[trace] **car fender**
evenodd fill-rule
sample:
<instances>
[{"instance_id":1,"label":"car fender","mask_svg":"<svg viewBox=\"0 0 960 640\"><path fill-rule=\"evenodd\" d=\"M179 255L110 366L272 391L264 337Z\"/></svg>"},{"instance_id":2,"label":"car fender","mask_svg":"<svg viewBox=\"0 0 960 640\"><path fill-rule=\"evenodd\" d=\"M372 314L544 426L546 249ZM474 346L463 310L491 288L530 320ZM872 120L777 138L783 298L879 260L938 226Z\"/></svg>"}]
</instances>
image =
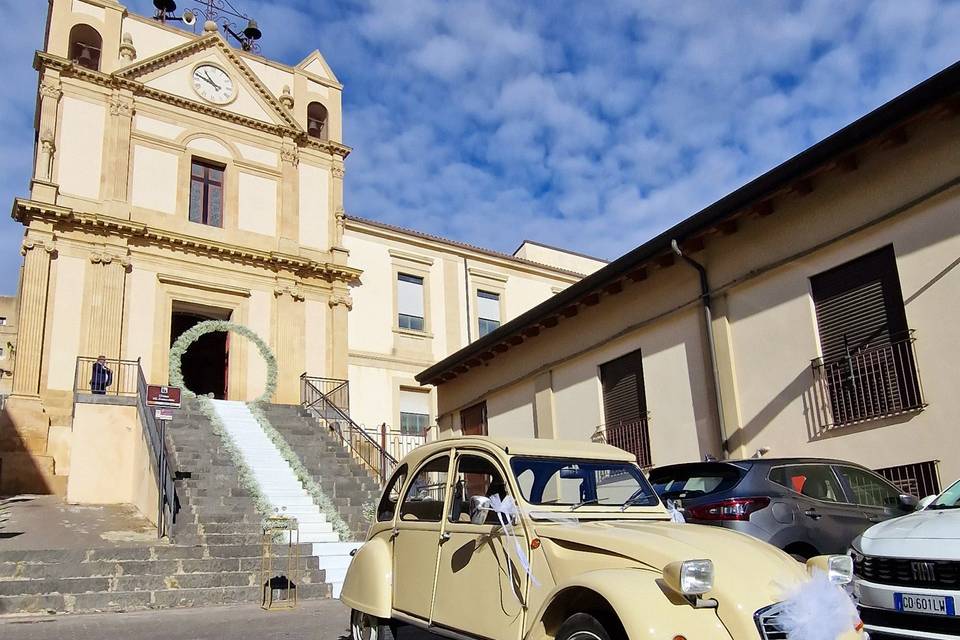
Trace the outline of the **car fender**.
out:
<instances>
[{"instance_id":1,"label":"car fender","mask_svg":"<svg viewBox=\"0 0 960 640\"><path fill-rule=\"evenodd\" d=\"M368 541L360 547L354 556L347 571L341 591L340 600L349 607L380 618L390 618L392 607L392 557L391 546L385 536L378 536Z\"/></svg>"},{"instance_id":2,"label":"car fender","mask_svg":"<svg viewBox=\"0 0 960 640\"><path fill-rule=\"evenodd\" d=\"M601 569L580 574L553 588L534 618L525 640L543 640L553 634L557 628L547 629L548 625L554 626L563 623L561 619L578 612L576 599L569 603L569 609L558 617L555 609L564 599L564 595L572 590L586 589L605 599L621 622L629 640L657 640L681 635L691 638L721 639L730 637L713 608L697 609L684 598L667 588L660 573L637 568L620 569Z\"/></svg>"}]
</instances>

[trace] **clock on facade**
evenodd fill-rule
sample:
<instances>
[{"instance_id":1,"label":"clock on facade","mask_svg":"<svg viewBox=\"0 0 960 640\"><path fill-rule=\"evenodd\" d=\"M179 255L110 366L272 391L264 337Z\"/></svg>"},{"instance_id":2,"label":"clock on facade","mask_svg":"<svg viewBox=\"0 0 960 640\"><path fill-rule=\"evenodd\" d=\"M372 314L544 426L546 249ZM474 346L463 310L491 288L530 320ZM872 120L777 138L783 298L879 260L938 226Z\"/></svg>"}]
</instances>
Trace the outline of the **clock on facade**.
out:
<instances>
[{"instance_id":1,"label":"clock on facade","mask_svg":"<svg viewBox=\"0 0 960 640\"><path fill-rule=\"evenodd\" d=\"M193 87L197 94L204 99L217 104L226 104L233 98L234 92L233 81L227 73L219 67L208 64L197 65L193 72Z\"/></svg>"}]
</instances>

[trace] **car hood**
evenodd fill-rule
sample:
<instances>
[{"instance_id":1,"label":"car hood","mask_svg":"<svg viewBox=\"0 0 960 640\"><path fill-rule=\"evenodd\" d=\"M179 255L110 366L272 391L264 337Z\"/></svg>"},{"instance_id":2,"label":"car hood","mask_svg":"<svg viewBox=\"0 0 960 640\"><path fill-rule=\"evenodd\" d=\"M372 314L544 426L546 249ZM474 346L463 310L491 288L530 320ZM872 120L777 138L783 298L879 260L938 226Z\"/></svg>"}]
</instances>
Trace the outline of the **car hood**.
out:
<instances>
[{"instance_id":1,"label":"car hood","mask_svg":"<svg viewBox=\"0 0 960 640\"><path fill-rule=\"evenodd\" d=\"M896 557L939 559L955 559L960 556L960 509L931 510L927 509L877 524L867 530L862 536L859 543L859 549L863 554Z\"/></svg>"},{"instance_id":2,"label":"car hood","mask_svg":"<svg viewBox=\"0 0 960 640\"><path fill-rule=\"evenodd\" d=\"M625 567L638 565L660 572L671 562L695 559L711 559L715 568L715 588L705 596L717 599L719 604L717 613L728 627L738 627L745 618L750 629L753 612L786 598L795 587L807 578L806 568L775 547L744 534L717 527L659 521L599 521L573 524L537 524L536 531L538 537L556 542L568 552L578 550L585 554L623 557ZM594 564L588 557L580 566Z\"/></svg>"}]
</instances>

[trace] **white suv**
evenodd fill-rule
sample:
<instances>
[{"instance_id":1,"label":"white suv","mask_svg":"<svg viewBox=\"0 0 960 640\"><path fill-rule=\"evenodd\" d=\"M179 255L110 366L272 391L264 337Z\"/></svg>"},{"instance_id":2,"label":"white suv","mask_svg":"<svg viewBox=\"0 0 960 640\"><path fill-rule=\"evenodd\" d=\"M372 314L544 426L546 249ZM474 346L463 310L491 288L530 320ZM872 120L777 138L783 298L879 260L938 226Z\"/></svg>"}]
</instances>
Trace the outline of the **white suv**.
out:
<instances>
[{"instance_id":1,"label":"white suv","mask_svg":"<svg viewBox=\"0 0 960 640\"><path fill-rule=\"evenodd\" d=\"M872 640L915 639L960 640L960 480L934 499L925 499L926 506L920 511L875 525L855 540L852 549L855 575L854 592L858 600L862 620Z\"/></svg>"}]
</instances>

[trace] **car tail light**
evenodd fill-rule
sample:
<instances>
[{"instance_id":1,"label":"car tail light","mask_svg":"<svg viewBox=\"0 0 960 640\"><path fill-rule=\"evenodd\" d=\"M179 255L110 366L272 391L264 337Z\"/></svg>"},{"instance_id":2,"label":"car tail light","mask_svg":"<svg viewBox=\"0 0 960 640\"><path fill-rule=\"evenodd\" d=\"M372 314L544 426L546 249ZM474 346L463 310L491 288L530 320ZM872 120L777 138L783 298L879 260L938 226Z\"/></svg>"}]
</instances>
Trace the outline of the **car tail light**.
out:
<instances>
[{"instance_id":1,"label":"car tail light","mask_svg":"<svg viewBox=\"0 0 960 640\"><path fill-rule=\"evenodd\" d=\"M685 507L685 514L689 519L713 521L744 521L749 520L750 514L768 506L771 500L766 497L751 497L749 498L733 498L710 504Z\"/></svg>"}]
</instances>

